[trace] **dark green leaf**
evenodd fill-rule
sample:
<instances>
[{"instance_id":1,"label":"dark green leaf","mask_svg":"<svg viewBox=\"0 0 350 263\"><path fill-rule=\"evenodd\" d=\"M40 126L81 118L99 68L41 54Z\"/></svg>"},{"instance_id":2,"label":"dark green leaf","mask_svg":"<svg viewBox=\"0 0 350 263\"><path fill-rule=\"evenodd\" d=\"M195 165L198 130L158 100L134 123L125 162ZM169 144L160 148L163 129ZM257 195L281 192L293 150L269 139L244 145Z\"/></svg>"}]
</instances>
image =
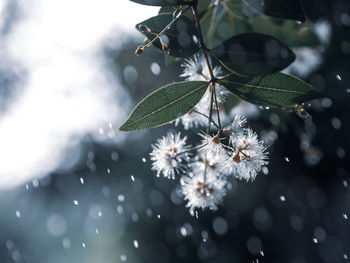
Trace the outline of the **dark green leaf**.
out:
<instances>
[{"instance_id":1,"label":"dark green leaf","mask_svg":"<svg viewBox=\"0 0 350 263\"><path fill-rule=\"evenodd\" d=\"M141 4L145 5L156 6L177 6L183 4L184 4L187 2L192 2L189 0L130 0L130 1Z\"/></svg>"},{"instance_id":2,"label":"dark green leaf","mask_svg":"<svg viewBox=\"0 0 350 263\"><path fill-rule=\"evenodd\" d=\"M280 71L292 63L295 59L295 54L284 44L274 37L258 33L244 33L233 37L211 50L211 53L219 59L223 65L233 72L245 76L255 76L264 75Z\"/></svg>"},{"instance_id":3,"label":"dark green leaf","mask_svg":"<svg viewBox=\"0 0 350 263\"><path fill-rule=\"evenodd\" d=\"M169 55L176 57L186 57L190 56L199 50L199 45L195 41L195 39L198 39L197 34L197 30L193 22L186 17L181 16L171 27L164 35L166 35L169 41L168 47L170 52ZM161 14L150 18L136 25L136 27L139 31L139 24L146 25L153 33L158 34L173 20L172 14ZM150 40L156 38L154 34L146 32L141 32ZM158 38L153 44L159 49L162 50L162 46Z\"/></svg>"},{"instance_id":4,"label":"dark green leaf","mask_svg":"<svg viewBox=\"0 0 350 263\"><path fill-rule=\"evenodd\" d=\"M155 91L142 100L134 109L127 120L118 130L125 131L138 130L162 125L174 120L192 110L192 109L200 100L207 89L209 83L202 81L184 81L186 82L181 82L169 84Z\"/></svg>"},{"instance_id":5,"label":"dark green leaf","mask_svg":"<svg viewBox=\"0 0 350 263\"><path fill-rule=\"evenodd\" d=\"M250 6L260 12L273 17L285 19L289 19L301 21L305 21L305 18L302 6L299 0L241 0L246 4Z\"/></svg>"},{"instance_id":6,"label":"dark green leaf","mask_svg":"<svg viewBox=\"0 0 350 263\"><path fill-rule=\"evenodd\" d=\"M248 21L251 26L253 31L270 35L275 37L287 45L292 47L311 46L316 46L320 44L320 41L313 28L312 24L309 22L304 22L303 24L299 24L294 21L288 20L283 20L277 19L263 15L261 15L253 18Z\"/></svg>"},{"instance_id":7,"label":"dark green leaf","mask_svg":"<svg viewBox=\"0 0 350 263\"><path fill-rule=\"evenodd\" d=\"M226 87L228 90L242 99L257 105L267 107L290 107L300 103L319 98L324 96L321 92L314 91L313 87L301 80L293 76L282 73L276 73L263 77L245 78L232 74L220 80L219 83Z\"/></svg>"}]
</instances>

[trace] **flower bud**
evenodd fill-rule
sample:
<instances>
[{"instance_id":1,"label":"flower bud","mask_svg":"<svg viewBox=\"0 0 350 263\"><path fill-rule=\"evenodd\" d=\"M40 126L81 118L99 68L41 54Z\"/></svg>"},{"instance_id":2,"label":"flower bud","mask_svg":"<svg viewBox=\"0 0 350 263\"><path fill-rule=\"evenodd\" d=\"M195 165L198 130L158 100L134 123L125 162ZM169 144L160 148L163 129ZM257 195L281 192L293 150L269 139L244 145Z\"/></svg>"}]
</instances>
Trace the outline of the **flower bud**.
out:
<instances>
[{"instance_id":1,"label":"flower bud","mask_svg":"<svg viewBox=\"0 0 350 263\"><path fill-rule=\"evenodd\" d=\"M138 26L140 31L143 32L151 32L151 31L146 25L142 24L141 24Z\"/></svg>"}]
</instances>

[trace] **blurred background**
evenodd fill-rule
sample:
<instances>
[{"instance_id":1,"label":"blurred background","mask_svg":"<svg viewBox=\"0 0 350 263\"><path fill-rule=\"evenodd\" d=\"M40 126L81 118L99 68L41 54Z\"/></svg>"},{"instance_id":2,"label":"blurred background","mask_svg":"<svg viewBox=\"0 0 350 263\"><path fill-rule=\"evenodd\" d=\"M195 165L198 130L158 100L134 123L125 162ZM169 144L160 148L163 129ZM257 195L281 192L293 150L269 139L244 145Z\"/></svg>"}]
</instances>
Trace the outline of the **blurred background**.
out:
<instances>
[{"instance_id":1,"label":"blurred background","mask_svg":"<svg viewBox=\"0 0 350 263\"><path fill-rule=\"evenodd\" d=\"M170 125L139 132L122 133L117 130L135 104L150 92L170 82L180 80L182 60L166 67L163 54L154 49L147 49L140 58L134 55L135 48L144 40L134 29L134 24L158 13L158 8L141 6L126 0L0 0L0 262L29 262L50 263L73 262L278 262L298 263L315 262L346 262L350 260L350 192L349 187L350 113L350 4L348 0L303 0L304 8L309 19L319 25L319 36L325 38L322 49L300 50L298 61L287 70L298 75L327 94L326 98L314 102L308 110L312 117L312 123L288 111L259 110L251 105L238 105L232 113L248 113L249 124L269 146L270 163L252 184L231 179L232 187L218 211L199 211L198 218L191 216L178 192L178 180L158 179L150 168L149 153L154 142L169 130L183 130ZM191 144L198 140L195 130L187 132Z\"/></svg>"}]
</instances>

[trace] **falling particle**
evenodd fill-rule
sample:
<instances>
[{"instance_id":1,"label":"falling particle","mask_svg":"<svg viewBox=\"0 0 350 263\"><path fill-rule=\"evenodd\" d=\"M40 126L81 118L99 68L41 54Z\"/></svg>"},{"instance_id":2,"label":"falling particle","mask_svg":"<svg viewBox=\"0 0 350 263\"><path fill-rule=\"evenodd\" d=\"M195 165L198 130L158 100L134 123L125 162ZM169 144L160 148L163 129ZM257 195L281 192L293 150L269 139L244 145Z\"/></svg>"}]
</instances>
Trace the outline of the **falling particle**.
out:
<instances>
[{"instance_id":1,"label":"falling particle","mask_svg":"<svg viewBox=\"0 0 350 263\"><path fill-rule=\"evenodd\" d=\"M34 188L35 186L35 188L39 187L39 183L38 179L34 179L32 182Z\"/></svg>"},{"instance_id":2,"label":"falling particle","mask_svg":"<svg viewBox=\"0 0 350 263\"><path fill-rule=\"evenodd\" d=\"M340 81L341 80L343 79L341 77L338 73L336 76L336 79Z\"/></svg>"},{"instance_id":3,"label":"falling particle","mask_svg":"<svg viewBox=\"0 0 350 263\"><path fill-rule=\"evenodd\" d=\"M134 176L132 175L130 176L132 181L134 182L135 180Z\"/></svg>"},{"instance_id":4,"label":"falling particle","mask_svg":"<svg viewBox=\"0 0 350 263\"><path fill-rule=\"evenodd\" d=\"M117 212L120 214L122 214L124 210L123 207L124 206L118 205L117 208Z\"/></svg>"},{"instance_id":5,"label":"falling particle","mask_svg":"<svg viewBox=\"0 0 350 263\"><path fill-rule=\"evenodd\" d=\"M202 231L201 235L202 237L203 242L206 242L208 239L209 235L207 231Z\"/></svg>"},{"instance_id":6,"label":"falling particle","mask_svg":"<svg viewBox=\"0 0 350 263\"><path fill-rule=\"evenodd\" d=\"M142 158L142 162L145 163L146 163L146 158Z\"/></svg>"},{"instance_id":7,"label":"falling particle","mask_svg":"<svg viewBox=\"0 0 350 263\"><path fill-rule=\"evenodd\" d=\"M262 250L259 252L261 256L264 256L264 252Z\"/></svg>"},{"instance_id":8,"label":"falling particle","mask_svg":"<svg viewBox=\"0 0 350 263\"><path fill-rule=\"evenodd\" d=\"M109 168L107 168L107 173L110 174L111 172Z\"/></svg>"},{"instance_id":9,"label":"falling particle","mask_svg":"<svg viewBox=\"0 0 350 263\"><path fill-rule=\"evenodd\" d=\"M100 210L98 213L99 218L100 217L102 217L102 212Z\"/></svg>"},{"instance_id":10,"label":"falling particle","mask_svg":"<svg viewBox=\"0 0 350 263\"><path fill-rule=\"evenodd\" d=\"M344 213L342 216L345 220L348 220L348 218L347 214Z\"/></svg>"},{"instance_id":11,"label":"falling particle","mask_svg":"<svg viewBox=\"0 0 350 263\"><path fill-rule=\"evenodd\" d=\"M81 176L80 179L81 184L84 184L84 180Z\"/></svg>"},{"instance_id":12,"label":"falling particle","mask_svg":"<svg viewBox=\"0 0 350 263\"><path fill-rule=\"evenodd\" d=\"M161 216L160 215L159 213L157 216L157 217L159 220Z\"/></svg>"},{"instance_id":13,"label":"falling particle","mask_svg":"<svg viewBox=\"0 0 350 263\"><path fill-rule=\"evenodd\" d=\"M348 255L346 254L344 254L343 257L344 259L348 259Z\"/></svg>"},{"instance_id":14,"label":"falling particle","mask_svg":"<svg viewBox=\"0 0 350 263\"><path fill-rule=\"evenodd\" d=\"M86 246L84 242L82 242L82 247L85 248Z\"/></svg>"},{"instance_id":15,"label":"falling particle","mask_svg":"<svg viewBox=\"0 0 350 263\"><path fill-rule=\"evenodd\" d=\"M27 192L29 189L29 185L27 184L25 185Z\"/></svg>"},{"instance_id":16,"label":"falling particle","mask_svg":"<svg viewBox=\"0 0 350 263\"><path fill-rule=\"evenodd\" d=\"M290 161L288 157L286 157L284 158L286 162L289 162Z\"/></svg>"},{"instance_id":17,"label":"falling particle","mask_svg":"<svg viewBox=\"0 0 350 263\"><path fill-rule=\"evenodd\" d=\"M350 93L350 89L346 89L346 92L349 93Z\"/></svg>"},{"instance_id":18,"label":"falling particle","mask_svg":"<svg viewBox=\"0 0 350 263\"><path fill-rule=\"evenodd\" d=\"M120 202L124 202L125 200L125 196L123 194L119 194L118 197L118 201Z\"/></svg>"},{"instance_id":19,"label":"falling particle","mask_svg":"<svg viewBox=\"0 0 350 263\"><path fill-rule=\"evenodd\" d=\"M127 260L126 254L125 256L124 254L120 256L121 261L124 262Z\"/></svg>"},{"instance_id":20,"label":"falling particle","mask_svg":"<svg viewBox=\"0 0 350 263\"><path fill-rule=\"evenodd\" d=\"M21 212L18 210L17 209L15 213L17 218L20 218L21 216Z\"/></svg>"},{"instance_id":21,"label":"falling particle","mask_svg":"<svg viewBox=\"0 0 350 263\"><path fill-rule=\"evenodd\" d=\"M134 240L133 243L134 247L137 248L139 247L139 244L137 240Z\"/></svg>"},{"instance_id":22,"label":"falling particle","mask_svg":"<svg viewBox=\"0 0 350 263\"><path fill-rule=\"evenodd\" d=\"M74 202L74 205L78 205L80 203L76 200L72 201Z\"/></svg>"},{"instance_id":23,"label":"falling particle","mask_svg":"<svg viewBox=\"0 0 350 263\"><path fill-rule=\"evenodd\" d=\"M284 195L281 195L280 198L280 199L283 203L286 199Z\"/></svg>"},{"instance_id":24,"label":"falling particle","mask_svg":"<svg viewBox=\"0 0 350 263\"><path fill-rule=\"evenodd\" d=\"M95 231L97 235L99 234L99 230L97 228Z\"/></svg>"},{"instance_id":25,"label":"falling particle","mask_svg":"<svg viewBox=\"0 0 350 263\"><path fill-rule=\"evenodd\" d=\"M348 182L345 180L343 180L343 185L346 189L348 186Z\"/></svg>"},{"instance_id":26,"label":"falling particle","mask_svg":"<svg viewBox=\"0 0 350 263\"><path fill-rule=\"evenodd\" d=\"M318 242L319 241L315 238L313 238L313 241L316 245Z\"/></svg>"}]
</instances>

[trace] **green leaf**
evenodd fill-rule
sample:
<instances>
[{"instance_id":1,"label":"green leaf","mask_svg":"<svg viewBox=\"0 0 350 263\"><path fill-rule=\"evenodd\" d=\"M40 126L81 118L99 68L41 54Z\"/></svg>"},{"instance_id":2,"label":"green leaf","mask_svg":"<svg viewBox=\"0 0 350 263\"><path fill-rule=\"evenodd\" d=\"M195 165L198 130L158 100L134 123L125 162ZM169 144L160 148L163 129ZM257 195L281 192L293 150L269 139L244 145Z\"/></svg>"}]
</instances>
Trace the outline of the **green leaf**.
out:
<instances>
[{"instance_id":1,"label":"green leaf","mask_svg":"<svg viewBox=\"0 0 350 263\"><path fill-rule=\"evenodd\" d=\"M193 22L189 19L187 17L181 16L171 27L164 35L168 38L169 55L176 57L186 57L190 56L199 50L199 46L195 41L195 39L198 39L197 34L197 30ZM173 19L172 14L161 14L150 18L136 25L136 29L137 29L142 33L151 41L156 37L155 34L159 34ZM139 29L139 25L145 25L154 33L143 32ZM153 44L158 49L162 50L162 46L158 38Z\"/></svg>"},{"instance_id":2,"label":"green leaf","mask_svg":"<svg viewBox=\"0 0 350 263\"><path fill-rule=\"evenodd\" d=\"M130 1L144 5L155 6L177 6L179 5L186 4L186 2L192 2L189 0L130 0Z\"/></svg>"},{"instance_id":3,"label":"green leaf","mask_svg":"<svg viewBox=\"0 0 350 263\"><path fill-rule=\"evenodd\" d=\"M320 44L320 40L315 31L312 24L308 21L307 21L302 24L298 24L297 22L289 20L282 20L262 15L260 15L252 18L248 21L251 26L253 31L270 35L275 37L287 45L293 47L312 46L312 47L316 46Z\"/></svg>"},{"instance_id":4,"label":"green leaf","mask_svg":"<svg viewBox=\"0 0 350 263\"><path fill-rule=\"evenodd\" d=\"M275 38L264 34L256 33L244 33L233 37L211 50L211 53L219 59L223 65L233 72L245 76L255 76L264 75L280 71L292 63L295 59L295 54L284 44Z\"/></svg>"},{"instance_id":5,"label":"green leaf","mask_svg":"<svg viewBox=\"0 0 350 263\"><path fill-rule=\"evenodd\" d=\"M295 20L300 21L305 21L305 17L302 6L299 0L241 0L246 4L258 11L267 15L278 18Z\"/></svg>"},{"instance_id":6,"label":"green leaf","mask_svg":"<svg viewBox=\"0 0 350 263\"><path fill-rule=\"evenodd\" d=\"M184 81L186 82L181 82L169 84L155 91L142 100L135 108L130 115L127 120L119 129L121 131L126 131L137 130L159 126L172 121L192 110L194 106L198 103L207 89L208 83L204 81Z\"/></svg>"},{"instance_id":7,"label":"green leaf","mask_svg":"<svg viewBox=\"0 0 350 263\"><path fill-rule=\"evenodd\" d=\"M318 98L323 97L323 93L314 90L313 87L296 77L282 73L276 73L262 77L246 78L232 74L227 76L222 79L218 80L218 83L226 87L228 90L242 99L254 104L261 106L273 108L276 107L289 107L311 100Z\"/></svg>"}]
</instances>

